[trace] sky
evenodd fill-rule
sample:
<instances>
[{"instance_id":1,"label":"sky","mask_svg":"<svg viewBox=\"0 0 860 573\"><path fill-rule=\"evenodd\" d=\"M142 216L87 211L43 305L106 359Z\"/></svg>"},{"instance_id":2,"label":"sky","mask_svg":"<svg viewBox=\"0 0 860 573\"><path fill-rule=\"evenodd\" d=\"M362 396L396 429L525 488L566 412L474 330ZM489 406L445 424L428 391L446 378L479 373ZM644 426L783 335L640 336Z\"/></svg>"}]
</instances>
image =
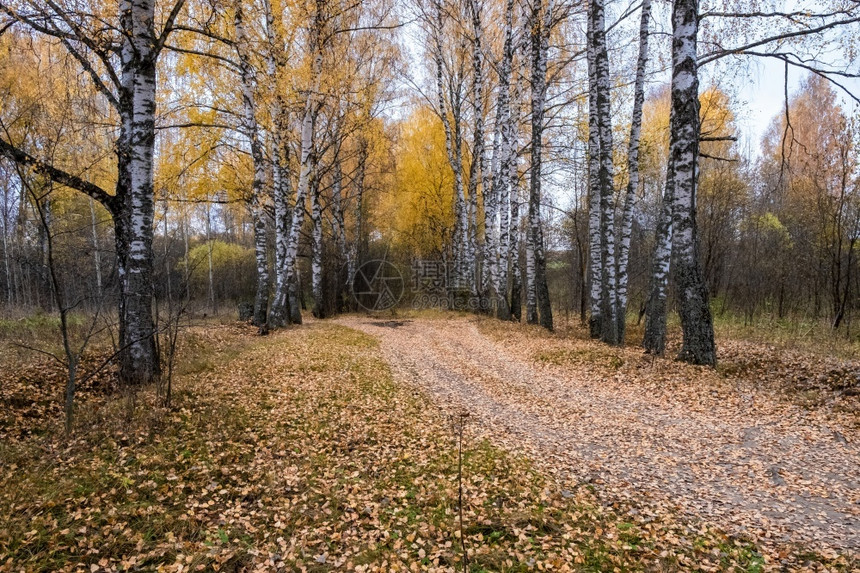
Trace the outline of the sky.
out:
<instances>
[{"instance_id":1,"label":"sky","mask_svg":"<svg viewBox=\"0 0 860 573\"><path fill-rule=\"evenodd\" d=\"M738 103L738 125L744 139L741 143L741 149L748 149L752 158L757 157L762 138L776 116L783 113L785 104L784 85L784 68L782 63L772 59L760 59L752 63L745 79L738 78L735 82L735 91ZM803 79L807 77L808 72L794 68L789 68L789 98L798 90ZM860 113L860 107L836 87L839 100L849 115ZM860 96L860 79L840 79L840 83L844 85L856 95Z\"/></svg>"}]
</instances>

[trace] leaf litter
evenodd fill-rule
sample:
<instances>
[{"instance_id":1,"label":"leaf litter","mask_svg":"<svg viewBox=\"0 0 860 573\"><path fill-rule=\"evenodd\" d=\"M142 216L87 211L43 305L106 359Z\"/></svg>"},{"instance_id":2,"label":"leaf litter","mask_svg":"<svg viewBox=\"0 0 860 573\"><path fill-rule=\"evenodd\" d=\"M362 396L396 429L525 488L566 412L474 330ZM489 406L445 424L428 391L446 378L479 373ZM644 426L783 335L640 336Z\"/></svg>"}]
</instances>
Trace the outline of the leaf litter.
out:
<instances>
[{"instance_id":1,"label":"leaf litter","mask_svg":"<svg viewBox=\"0 0 860 573\"><path fill-rule=\"evenodd\" d=\"M336 324L316 322L261 338L245 325L210 325L192 329L183 341L173 409L160 408L150 390L117 399L104 391L83 393L76 432L64 439L52 405L42 412L8 416L0 449L0 571L29 571L463 571L458 517L456 432L452 420L469 411L464 447L462 527L470 571L519 571L758 570L784 567L848 571L857 563L843 553L773 554L746 536L733 535L703 520L689 519L670 504L638 504L638 492L607 501L610 491L623 491L612 475L596 473L584 480L554 471L570 458L563 452L532 446L506 420L485 417L495 408L515 416L517 403L531 399L535 411L572 418L580 411L547 395L538 397L516 380L508 380L467 405L440 400L437 392L421 383L434 369L450 390L463 383L462 368L483 370L464 356L481 344L495 357L506 356L495 341L462 320L431 342L439 360L418 366L417 375L404 378L403 360L391 358L392 341L374 332L382 341ZM396 348L410 353L409 341L430 344L413 331L429 332L441 326L404 321L396 328L380 327L402 338ZM536 427L548 441L565 435L564 424ZM22 396L37 377L17 377L13 392ZM530 376L539 377L536 361L527 362ZM367 326L350 319L351 325L367 331Z\"/></svg>"}]
</instances>

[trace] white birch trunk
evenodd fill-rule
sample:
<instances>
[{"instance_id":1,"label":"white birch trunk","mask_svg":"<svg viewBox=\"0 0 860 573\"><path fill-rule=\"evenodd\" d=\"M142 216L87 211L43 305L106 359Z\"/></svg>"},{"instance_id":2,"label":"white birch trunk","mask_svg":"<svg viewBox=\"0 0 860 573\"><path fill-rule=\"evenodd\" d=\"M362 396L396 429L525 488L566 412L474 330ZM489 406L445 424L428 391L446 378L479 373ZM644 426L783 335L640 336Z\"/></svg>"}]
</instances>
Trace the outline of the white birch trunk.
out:
<instances>
[{"instance_id":1,"label":"white birch trunk","mask_svg":"<svg viewBox=\"0 0 860 573\"><path fill-rule=\"evenodd\" d=\"M250 203L250 208L254 229L254 239L257 276L257 287L255 297L253 323L264 332L267 328L269 288L268 247L267 241L266 218L264 207L265 159L256 116L256 103L255 99L256 79L250 57L250 45L245 27L241 2L237 0L235 16L236 46L239 61L242 102L242 125L250 144L250 149L253 165L253 176Z\"/></svg>"},{"instance_id":2,"label":"white birch trunk","mask_svg":"<svg viewBox=\"0 0 860 573\"><path fill-rule=\"evenodd\" d=\"M594 51L595 94L597 105L597 123L600 142L599 156L601 161L599 167L601 247L601 340L609 344L618 344L617 311L614 204L611 110L610 99L610 70L606 42L604 9L603 0L591 0L592 32Z\"/></svg>"},{"instance_id":3,"label":"white birch trunk","mask_svg":"<svg viewBox=\"0 0 860 573\"><path fill-rule=\"evenodd\" d=\"M455 78L450 92L451 100L451 114L453 121L452 127L445 95L444 68L442 37L444 33L444 11L440 0L434 0L435 23L434 30L434 59L436 75L436 84L438 103L438 110L444 129L447 155L454 179L455 238L454 243L454 267L453 280L449 287L456 291L470 287L467 280L469 264L469 215L464 196L462 173L461 92L461 77Z\"/></svg>"},{"instance_id":4,"label":"white birch trunk","mask_svg":"<svg viewBox=\"0 0 860 573\"><path fill-rule=\"evenodd\" d=\"M320 186L316 171L314 167L310 187L312 238L311 276L313 303L312 313L314 317L320 319L326 317L323 287L323 231L322 210L320 194Z\"/></svg>"},{"instance_id":5,"label":"white birch trunk","mask_svg":"<svg viewBox=\"0 0 860 573\"><path fill-rule=\"evenodd\" d=\"M98 224L94 199L89 198L89 206L91 218L91 240L93 248L93 261L96 279L97 296L101 297L103 293L103 281L101 267L101 254L97 229ZM4 253L6 250L5 219L4 216ZM6 264L7 272L8 278L8 257ZM165 220L166 218L166 210L165 212Z\"/></svg>"},{"instance_id":6,"label":"white birch trunk","mask_svg":"<svg viewBox=\"0 0 860 573\"><path fill-rule=\"evenodd\" d=\"M663 195L661 210L656 231L654 256L652 267L649 290L649 295L646 305L645 329L643 343L646 353L662 356L665 352L666 336L666 318L667 310L666 305L672 249L672 222L673 194L671 185L673 180L671 160L667 168L667 175L666 188Z\"/></svg>"},{"instance_id":7,"label":"white birch trunk","mask_svg":"<svg viewBox=\"0 0 860 573\"><path fill-rule=\"evenodd\" d=\"M553 10L553 0L549 0L545 9L540 0L536 0L532 8L531 31L532 92L531 111L531 159L528 222L529 226L528 245L532 252L534 296L537 307L537 316L527 316L549 330L553 330L553 319L547 281L541 214L541 194L542 140L547 82L546 78L548 47ZM530 283L529 291L533 290Z\"/></svg>"},{"instance_id":8,"label":"white birch trunk","mask_svg":"<svg viewBox=\"0 0 860 573\"><path fill-rule=\"evenodd\" d=\"M600 338L602 329L601 310L602 277L600 187L599 173L600 167L600 138L598 121L597 80L595 65L594 32L594 21L590 13L587 19L587 59L589 84L588 113L589 120L588 143L588 194L589 216L589 266L590 288L590 337Z\"/></svg>"},{"instance_id":9,"label":"white birch trunk","mask_svg":"<svg viewBox=\"0 0 860 573\"><path fill-rule=\"evenodd\" d=\"M510 242L508 253L511 277L511 296L510 305L511 319L517 322L521 322L522 308L522 276L520 264L520 250L522 231L520 212L521 208L520 189L516 179L512 179L511 194L511 219ZM516 163L512 161L515 170Z\"/></svg>"},{"instance_id":10,"label":"white birch trunk","mask_svg":"<svg viewBox=\"0 0 860 573\"><path fill-rule=\"evenodd\" d=\"M3 237L4 259L4 266L6 282L6 300L8 305L13 306L15 298L14 277L13 278L10 262L10 254L8 234L8 213L7 206L4 200L3 211Z\"/></svg>"},{"instance_id":11,"label":"white birch trunk","mask_svg":"<svg viewBox=\"0 0 860 573\"><path fill-rule=\"evenodd\" d=\"M526 220L525 229L525 254L526 320L528 324L538 324L537 297L535 261L535 237L533 233L532 218L530 215Z\"/></svg>"},{"instance_id":12,"label":"white birch trunk","mask_svg":"<svg viewBox=\"0 0 860 573\"><path fill-rule=\"evenodd\" d=\"M287 262L287 254L292 213L291 196L292 192L289 171L289 147L286 142L286 134L288 127L287 107L283 99L278 80L283 72L283 40L278 32L271 0L265 0L266 28L268 44L267 69L273 89L271 111L273 120L271 139L272 143L271 154L275 228L275 287L269 311L268 322L270 328L278 328L284 326L289 319L288 305Z\"/></svg>"},{"instance_id":13,"label":"white birch trunk","mask_svg":"<svg viewBox=\"0 0 860 573\"><path fill-rule=\"evenodd\" d=\"M523 86L526 80L520 70L514 83L511 107L510 127L511 143L511 153L508 168L508 179L510 187L511 204L510 243L507 254L509 267L511 271L511 294L510 307L512 320L520 322L522 318L522 303L523 275L520 263L520 255L521 247L524 243L524 231L521 187L519 180L519 143L520 137L519 128L521 112Z\"/></svg>"},{"instance_id":14,"label":"white birch trunk","mask_svg":"<svg viewBox=\"0 0 860 573\"><path fill-rule=\"evenodd\" d=\"M469 181L471 229L470 240L474 258L477 264L477 250L481 247L482 263L480 277L475 277L474 282L476 286L474 293L479 296L481 311L489 310L489 305L493 297L491 291L495 286L495 266L491 254L495 244L493 237L495 227L496 201L494 191L489 183L491 174L488 166L484 138L484 123L485 119L482 39L483 29L481 0L469 0L468 5L472 16L473 48L472 56L473 62L473 93L475 116L475 125L473 149L473 158ZM483 201L484 233L483 244L479 246L477 212L478 204L477 200L479 180Z\"/></svg>"},{"instance_id":15,"label":"white birch trunk","mask_svg":"<svg viewBox=\"0 0 860 573\"><path fill-rule=\"evenodd\" d=\"M288 285L291 323L302 324L298 273L296 263L301 228L304 222L305 206L308 195L313 159L313 133L317 110L317 95L319 91L322 61L322 55L318 37L311 43L314 56L312 66L311 91L306 98L301 134L301 150L299 179L286 254L287 281Z\"/></svg>"},{"instance_id":16,"label":"white birch trunk","mask_svg":"<svg viewBox=\"0 0 860 573\"><path fill-rule=\"evenodd\" d=\"M334 160L332 180L332 200L333 230L338 261L337 270L337 312L342 312L344 305L344 292L348 290L350 283L349 269L352 269L351 251L347 243L344 209L343 186L343 176L341 163L339 158L335 156Z\"/></svg>"},{"instance_id":17,"label":"white birch trunk","mask_svg":"<svg viewBox=\"0 0 860 573\"><path fill-rule=\"evenodd\" d=\"M493 152L491 169L493 194L497 199L498 225L493 220L492 231L493 248L488 251L495 269L494 290L491 294L495 300L496 315L499 319L508 320L511 316L510 306L508 300L508 287L510 258L510 222L512 177L511 166L514 161L514 143L516 127L512 123L510 92L510 83L513 61L513 0L507 0L505 11L505 38L499 74L499 86Z\"/></svg>"},{"instance_id":18,"label":"white birch trunk","mask_svg":"<svg viewBox=\"0 0 860 573\"><path fill-rule=\"evenodd\" d=\"M347 283L349 288L352 288L358 263L363 255L361 247L363 236L363 206L364 184L368 154L367 141L363 138L359 142L358 165L358 172L354 181L355 185L355 226L354 239L349 249L350 253L347 269Z\"/></svg>"},{"instance_id":19,"label":"white birch trunk","mask_svg":"<svg viewBox=\"0 0 860 573\"><path fill-rule=\"evenodd\" d=\"M153 289L153 254L152 245L154 212L153 169L156 73L157 50L153 42L155 10L154 0L121 0L120 8L123 43L120 54L122 71L120 100L122 133L118 142L119 159L118 194L124 201L117 218L118 271L121 287L120 324L120 352L121 378L128 383L144 384L152 381L161 373L152 311Z\"/></svg>"},{"instance_id":20,"label":"white birch trunk","mask_svg":"<svg viewBox=\"0 0 860 573\"><path fill-rule=\"evenodd\" d=\"M683 332L683 343L679 359L696 364L715 366L716 360L713 327L706 286L704 282L698 255L696 216L696 202L699 144L699 114L697 60L698 0L676 0L673 7L673 47L672 51L673 71L671 92L670 153L673 169L673 257L674 275L678 289L679 307Z\"/></svg>"},{"instance_id":21,"label":"white birch trunk","mask_svg":"<svg viewBox=\"0 0 860 573\"><path fill-rule=\"evenodd\" d=\"M627 161L628 167L628 182L622 216L618 257L617 300L617 325L619 342L623 343L625 335L628 298L629 253L631 241L634 203L639 185L639 152L643 105L645 76L648 60L649 23L651 8L651 0L643 0L640 24L640 41L634 89L634 104L632 114Z\"/></svg>"},{"instance_id":22,"label":"white birch trunk","mask_svg":"<svg viewBox=\"0 0 860 573\"><path fill-rule=\"evenodd\" d=\"M210 307L210 311L215 315L217 311L216 304L214 278L213 243L211 232L211 204L207 201L206 208L206 230L207 252L208 274L208 298Z\"/></svg>"}]
</instances>

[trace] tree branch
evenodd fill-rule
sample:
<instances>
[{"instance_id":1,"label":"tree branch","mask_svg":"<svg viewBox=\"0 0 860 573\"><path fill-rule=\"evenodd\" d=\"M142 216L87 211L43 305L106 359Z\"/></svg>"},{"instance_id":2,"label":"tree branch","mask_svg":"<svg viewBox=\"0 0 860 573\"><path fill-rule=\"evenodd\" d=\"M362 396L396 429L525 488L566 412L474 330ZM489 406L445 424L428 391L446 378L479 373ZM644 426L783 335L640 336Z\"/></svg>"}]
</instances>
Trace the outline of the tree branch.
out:
<instances>
[{"instance_id":1,"label":"tree branch","mask_svg":"<svg viewBox=\"0 0 860 573\"><path fill-rule=\"evenodd\" d=\"M29 167L36 173L47 177L57 183L84 193L103 204L111 213L115 215L116 197L109 194L100 187L79 177L59 169L34 157L0 138L0 154L21 165Z\"/></svg>"}]
</instances>

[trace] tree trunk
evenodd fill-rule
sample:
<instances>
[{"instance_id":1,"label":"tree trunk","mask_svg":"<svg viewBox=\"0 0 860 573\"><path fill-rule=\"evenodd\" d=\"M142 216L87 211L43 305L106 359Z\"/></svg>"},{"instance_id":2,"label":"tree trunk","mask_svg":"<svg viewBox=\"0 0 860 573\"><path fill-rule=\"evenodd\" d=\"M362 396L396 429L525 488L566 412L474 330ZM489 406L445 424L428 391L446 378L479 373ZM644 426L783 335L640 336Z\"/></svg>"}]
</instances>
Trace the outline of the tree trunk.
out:
<instances>
[{"instance_id":1,"label":"tree trunk","mask_svg":"<svg viewBox=\"0 0 860 573\"><path fill-rule=\"evenodd\" d=\"M510 94L510 79L513 61L513 0L507 0L505 11L505 36L502 59L499 72L499 82L491 169L492 175L492 195L497 199L498 227L495 220L491 229L493 245L488 251L495 269L495 279L493 289L490 295L493 299L492 304L495 308L497 317L502 320L509 320L511 315L507 296L510 258L510 221L512 172L511 165L515 164L513 148L516 128L512 122Z\"/></svg>"},{"instance_id":2,"label":"tree trunk","mask_svg":"<svg viewBox=\"0 0 860 573\"><path fill-rule=\"evenodd\" d=\"M634 104L632 113L627 162L628 166L628 181L622 217L618 258L617 297L618 302L617 317L618 341L623 344L625 338L628 297L629 253L631 241L634 203L639 184L639 151L642 117L642 110L644 102L644 87L648 56L649 23L651 8L651 0L643 0L640 24L640 41L634 90Z\"/></svg>"},{"instance_id":3,"label":"tree trunk","mask_svg":"<svg viewBox=\"0 0 860 573\"><path fill-rule=\"evenodd\" d=\"M672 183L673 179L671 157L667 169L666 187L662 200L662 205L655 236L655 245L650 282L648 299L646 303L646 318L643 345L647 353L663 356L665 351L667 308L666 304L672 249L672 210L673 200Z\"/></svg>"},{"instance_id":4,"label":"tree trunk","mask_svg":"<svg viewBox=\"0 0 860 573\"><path fill-rule=\"evenodd\" d=\"M455 291L470 289L473 282L468 279L471 266L469 249L470 239L469 212L464 196L462 173L463 164L462 149L462 70L458 70L455 78L450 81L448 91L445 85L442 40L444 32L444 11L440 0L433 0L435 21L434 26L434 59L436 75L436 86L438 102L438 112L444 128L447 158L453 173L454 183L453 187L455 216L453 278L448 287ZM450 101L450 117L445 95L447 90Z\"/></svg>"},{"instance_id":5,"label":"tree trunk","mask_svg":"<svg viewBox=\"0 0 860 573\"><path fill-rule=\"evenodd\" d=\"M8 212L4 195L3 216L3 238L4 260L5 281L6 293L6 303L11 307L14 303L14 282L10 262L8 231Z\"/></svg>"},{"instance_id":6,"label":"tree trunk","mask_svg":"<svg viewBox=\"0 0 860 573\"><path fill-rule=\"evenodd\" d=\"M267 241L266 216L263 204L263 198L265 178L265 160L256 115L255 89L256 85L255 75L250 59L250 47L243 19L242 3L237 0L235 16L236 45L239 61L243 112L242 123L246 135L249 139L253 168L253 176L250 201L250 208L254 229L255 256L257 272L257 285L254 306L253 324L265 331L267 327L269 294L268 246Z\"/></svg>"},{"instance_id":7,"label":"tree trunk","mask_svg":"<svg viewBox=\"0 0 860 573\"><path fill-rule=\"evenodd\" d=\"M604 9L603 0L592 0L591 5L592 31L594 55L595 94L597 106L597 122L600 144L599 151L600 163L598 173L598 178L600 193L600 242L601 288L600 292L601 340L614 346L619 343L617 323L617 306L615 240L615 216L613 172L613 153L610 98L610 73L606 42Z\"/></svg>"},{"instance_id":8,"label":"tree trunk","mask_svg":"<svg viewBox=\"0 0 860 573\"><path fill-rule=\"evenodd\" d=\"M271 109L273 119L271 156L275 227L275 288L269 311L268 324L270 328L283 327L289 320L287 254L292 215L291 196L292 192L289 171L289 148L285 135L289 129L286 105L278 81L283 71L283 42L275 16L275 12L271 0L265 0L264 5L266 16L266 28L268 44L268 56L267 63L270 79L274 84L275 91Z\"/></svg>"},{"instance_id":9,"label":"tree trunk","mask_svg":"<svg viewBox=\"0 0 860 573\"><path fill-rule=\"evenodd\" d=\"M590 12L587 21L587 58L589 85L589 101L588 173L589 238L590 310L589 330L591 338L600 338L602 330L601 304L602 282L600 184L599 180L600 160L600 138L598 120L597 81L595 62L594 35L594 22Z\"/></svg>"},{"instance_id":10,"label":"tree trunk","mask_svg":"<svg viewBox=\"0 0 860 573\"><path fill-rule=\"evenodd\" d=\"M91 240L93 248L93 262L96 279L96 288L97 296L101 297L103 293L103 282L101 266L101 254L98 237L97 227L98 223L96 215L95 201L90 197L88 202L91 216ZM4 229L4 248L6 239ZM6 265L8 274L8 259ZM165 221L166 219L166 211L165 213Z\"/></svg>"},{"instance_id":11,"label":"tree trunk","mask_svg":"<svg viewBox=\"0 0 860 573\"><path fill-rule=\"evenodd\" d=\"M333 162L332 189L332 207L333 229L337 261L336 302L337 300L336 312L343 312L346 306L345 293L349 285L348 271L352 266L350 250L347 245L344 209L343 186L343 174L339 157L334 157Z\"/></svg>"},{"instance_id":12,"label":"tree trunk","mask_svg":"<svg viewBox=\"0 0 860 573\"><path fill-rule=\"evenodd\" d=\"M153 0L134 0L120 2L121 26L130 32L124 34L121 55L122 77L121 107L124 112L121 118L121 139L118 146L120 170L118 174L118 196L124 199L120 213L114 213L118 248L118 271L121 285L119 359L122 380L133 385L151 383L161 373L153 315L153 252L152 247L154 210L153 167L156 73L157 52L153 44L155 11Z\"/></svg>"},{"instance_id":13,"label":"tree trunk","mask_svg":"<svg viewBox=\"0 0 860 573\"><path fill-rule=\"evenodd\" d=\"M315 168L310 187L312 234L312 251L311 268L312 274L311 278L313 303L312 313L315 318L321 319L326 317L323 287L323 251L324 247L323 238L322 213L319 182Z\"/></svg>"},{"instance_id":14,"label":"tree trunk","mask_svg":"<svg viewBox=\"0 0 860 573\"><path fill-rule=\"evenodd\" d=\"M526 322L529 324L538 324L539 320L537 302L536 270L535 263L535 243L536 237L532 223L532 201L530 198L529 203L529 214L527 218L525 234L526 241L525 248L526 302Z\"/></svg>"},{"instance_id":15,"label":"tree trunk","mask_svg":"<svg viewBox=\"0 0 860 573\"><path fill-rule=\"evenodd\" d=\"M353 287L354 280L357 267L364 257L363 240L364 235L363 222L363 206L364 184L368 154L368 145L365 139L361 138L359 142L358 163L358 172L354 180L355 190L355 207L354 211L355 215L354 238L349 249L350 254L347 266L347 285L350 292Z\"/></svg>"},{"instance_id":16,"label":"tree trunk","mask_svg":"<svg viewBox=\"0 0 860 573\"><path fill-rule=\"evenodd\" d=\"M520 322L522 318L522 276L520 264L521 223L520 218L520 189L516 179L512 179L511 198L511 226L509 254L511 273L511 297L510 301L511 317L515 322ZM512 169L516 169L516 164L514 160Z\"/></svg>"},{"instance_id":17,"label":"tree trunk","mask_svg":"<svg viewBox=\"0 0 860 573\"><path fill-rule=\"evenodd\" d=\"M485 108L484 103L484 80L482 43L483 25L481 17L481 0L469 0L468 4L471 12L473 37L473 94L475 113L475 123L472 167L470 171L470 205L477 212L477 192L479 179L483 198L484 235L482 244L480 277L476 277L476 289L479 300L479 311L494 313L495 293L497 277L497 264L495 257L498 242L497 211L497 191L490 181L492 173L488 165L484 135ZM473 227L472 240L477 253L478 240L477 233L477 217L475 213L472 223Z\"/></svg>"},{"instance_id":18,"label":"tree trunk","mask_svg":"<svg viewBox=\"0 0 860 573\"><path fill-rule=\"evenodd\" d=\"M535 0L532 11L531 33L532 83L531 122L531 159L529 209L529 243L533 253L533 278L539 324L549 330L553 330L553 319L546 274L546 266L541 215L541 191L542 139L547 83L546 79L548 47L554 0L550 0L544 9L540 0Z\"/></svg>"},{"instance_id":19,"label":"tree trunk","mask_svg":"<svg viewBox=\"0 0 860 573\"><path fill-rule=\"evenodd\" d=\"M319 13L315 16L309 49L313 59L311 65L311 90L306 98L301 133L301 147L299 180L286 255L286 262L290 320L295 324L302 324L301 311L303 307L301 287L296 261L298 252L300 233L304 221L305 205L308 196L311 173L313 165L314 128L318 109L317 100L320 89L321 71L323 57L321 43L322 27L322 17Z\"/></svg>"},{"instance_id":20,"label":"tree trunk","mask_svg":"<svg viewBox=\"0 0 860 573\"><path fill-rule=\"evenodd\" d=\"M671 93L670 153L673 164L673 264L679 299L679 307L683 332L683 344L679 359L696 364L715 366L716 362L713 326L706 285L703 280L698 254L696 219L696 194L698 170L699 136L699 114L697 61L698 0L675 0L673 8L673 73Z\"/></svg>"},{"instance_id":21,"label":"tree trunk","mask_svg":"<svg viewBox=\"0 0 860 573\"><path fill-rule=\"evenodd\" d=\"M213 247L213 241L211 233L211 203L206 202L206 230L207 252L208 276L208 298L210 307L210 311L213 315L217 313L216 302L214 274Z\"/></svg>"}]
</instances>

